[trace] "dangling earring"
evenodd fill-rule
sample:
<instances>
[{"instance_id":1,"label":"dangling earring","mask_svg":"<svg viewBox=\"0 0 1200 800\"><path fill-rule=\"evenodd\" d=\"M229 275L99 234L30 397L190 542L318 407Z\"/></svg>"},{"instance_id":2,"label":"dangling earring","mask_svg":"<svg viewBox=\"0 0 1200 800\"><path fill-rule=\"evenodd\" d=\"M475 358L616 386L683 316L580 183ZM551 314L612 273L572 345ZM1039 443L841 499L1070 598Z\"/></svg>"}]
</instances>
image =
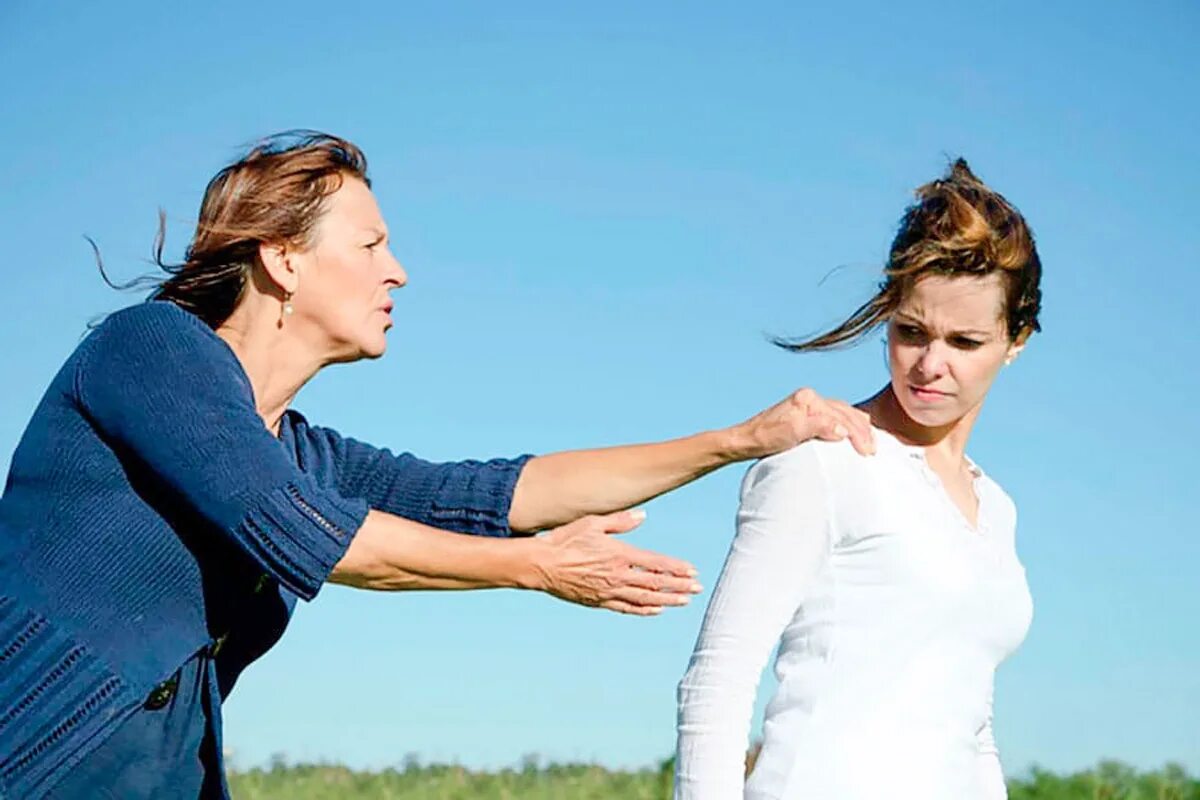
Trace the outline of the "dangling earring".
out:
<instances>
[{"instance_id":1,"label":"dangling earring","mask_svg":"<svg viewBox=\"0 0 1200 800\"><path fill-rule=\"evenodd\" d=\"M283 326L284 320L285 317L290 316L294 313L294 308L291 301L293 294L292 292L284 292L284 301L281 308L281 315L278 324L279 328Z\"/></svg>"}]
</instances>

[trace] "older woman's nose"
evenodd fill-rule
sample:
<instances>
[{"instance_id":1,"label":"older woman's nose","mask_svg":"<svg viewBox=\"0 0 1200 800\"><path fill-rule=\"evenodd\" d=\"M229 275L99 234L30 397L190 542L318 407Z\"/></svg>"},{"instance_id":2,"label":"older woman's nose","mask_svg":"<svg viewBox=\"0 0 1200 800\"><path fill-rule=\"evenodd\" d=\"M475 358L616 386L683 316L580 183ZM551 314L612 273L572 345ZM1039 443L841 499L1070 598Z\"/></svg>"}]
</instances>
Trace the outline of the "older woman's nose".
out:
<instances>
[{"instance_id":1,"label":"older woman's nose","mask_svg":"<svg viewBox=\"0 0 1200 800\"><path fill-rule=\"evenodd\" d=\"M398 288L406 285L408 278L407 273L403 266L389 250L388 253L388 264L387 271L385 275L385 282Z\"/></svg>"}]
</instances>

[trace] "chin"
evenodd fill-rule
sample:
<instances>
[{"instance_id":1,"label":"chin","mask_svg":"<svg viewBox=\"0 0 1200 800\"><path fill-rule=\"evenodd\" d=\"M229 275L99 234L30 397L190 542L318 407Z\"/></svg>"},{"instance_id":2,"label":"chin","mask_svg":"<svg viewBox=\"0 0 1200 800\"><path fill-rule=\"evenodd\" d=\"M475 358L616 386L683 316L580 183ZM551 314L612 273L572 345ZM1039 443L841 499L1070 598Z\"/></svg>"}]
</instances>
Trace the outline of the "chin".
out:
<instances>
[{"instance_id":1,"label":"chin","mask_svg":"<svg viewBox=\"0 0 1200 800\"><path fill-rule=\"evenodd\" d=\"M340 355L333 361L344 363L350 363L365 359L377 359L386 353L386 340L381 336L377 339L368 339L355 342L347 342L341 350Z\"/></svg>"},{"instance_id":2,"label":"chin","mask_svg":"<svg viewBox=\"0 0 1200 800\"><path fill-rule=\"evenodd\" d=\"M934 405L919 404L897 398L901 409L912 422L921 427L934 429L943 427L953 424L963 416L956 404Z\"/></svg>"},{"instance_id":3,"label":"chin","mask_svg":"<svg viewBox=\"0 0 1200 800\"><path fill-rule=\"evenodd\" d=\"M367 358L378 358L385 354L387 347L387 332L391 326L389 326L377 331L365 339L363 349Z\"/></svg>"},{"instance_id":4,"label":"chin","mask_svg":"<svg viewBox=\"0 0 1200 800\"><path fill-rule=\"evenodd\" d=\"M384 355L386 351L386 342L382 341L377 343L372 343L360 349L361 358L370 359L376 359Z\"/></svg>"},{"instance_id":5,"label":"chin","mask_svg":"<svg viewBox=\"0 0 1200 800\"><path fill-rule=\"evenodd\" d=\"M932 412L928 410L915 413L910 413L909 416L916 424L924 428L933 429L940 429L955 424L962 416L956 413Z\"/></svg>"}]
</instances>

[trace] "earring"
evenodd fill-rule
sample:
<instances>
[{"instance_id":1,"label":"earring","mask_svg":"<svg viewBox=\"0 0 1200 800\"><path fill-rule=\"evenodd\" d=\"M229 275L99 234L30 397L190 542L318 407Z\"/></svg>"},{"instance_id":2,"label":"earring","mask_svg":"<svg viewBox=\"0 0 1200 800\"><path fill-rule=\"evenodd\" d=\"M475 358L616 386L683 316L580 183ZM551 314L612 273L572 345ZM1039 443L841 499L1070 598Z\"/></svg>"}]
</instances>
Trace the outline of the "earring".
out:
<instances>
[{"instance_id":1,"label":"earring","mask_svg":"<svg viewBox=\"0 0 1200 800\"><path fill-rule=\"evenodd\" d=\"M292 303L291 304L292 292L284 292L284 301L281 307L281 313L277 323L277 328L282 329L285 318L292 315L294 311Z\"/></svg>"}]
</instances>

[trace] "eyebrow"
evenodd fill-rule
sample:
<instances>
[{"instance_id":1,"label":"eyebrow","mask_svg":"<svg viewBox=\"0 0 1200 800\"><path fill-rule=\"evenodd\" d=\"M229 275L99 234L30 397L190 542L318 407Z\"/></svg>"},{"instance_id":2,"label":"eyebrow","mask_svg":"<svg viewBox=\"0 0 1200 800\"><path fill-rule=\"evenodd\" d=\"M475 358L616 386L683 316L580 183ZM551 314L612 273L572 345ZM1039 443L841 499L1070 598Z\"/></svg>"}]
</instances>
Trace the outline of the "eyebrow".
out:
<instances>
[{"instance_id":1,"label":"eyebrow","mask_svg":"<svg viewBox=\"0 0 1200 800\"><path fill-rule=\"evenodd\" d=\"M967 328L958 330L951 331L951 335L974 335L980 337L990 337L995 332L982 329ZM894 315L923 328L927 327L923 321L905 312L899 311Z\"/></svg>"}]
</instances>

